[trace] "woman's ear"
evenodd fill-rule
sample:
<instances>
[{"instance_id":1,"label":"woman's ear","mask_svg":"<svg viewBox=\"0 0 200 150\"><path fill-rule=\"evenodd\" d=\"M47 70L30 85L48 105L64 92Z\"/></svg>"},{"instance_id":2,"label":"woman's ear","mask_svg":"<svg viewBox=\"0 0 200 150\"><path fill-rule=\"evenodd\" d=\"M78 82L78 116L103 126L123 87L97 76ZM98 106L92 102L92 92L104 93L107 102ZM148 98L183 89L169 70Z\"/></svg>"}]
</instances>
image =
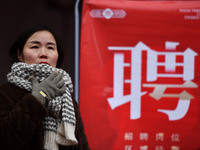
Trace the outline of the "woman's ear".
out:
<instances>
[{"instance_id":1,"label":"woman's ear","mask_svg":"<svg viewBox=\"0 0 200 150\"><path fill-rule=\"evenodd\" d=\"M22 52L19 51L19 48L17 51L17 56L19 61L22 62L23 62L23 57Z\"/></svg>"}]
</instances>

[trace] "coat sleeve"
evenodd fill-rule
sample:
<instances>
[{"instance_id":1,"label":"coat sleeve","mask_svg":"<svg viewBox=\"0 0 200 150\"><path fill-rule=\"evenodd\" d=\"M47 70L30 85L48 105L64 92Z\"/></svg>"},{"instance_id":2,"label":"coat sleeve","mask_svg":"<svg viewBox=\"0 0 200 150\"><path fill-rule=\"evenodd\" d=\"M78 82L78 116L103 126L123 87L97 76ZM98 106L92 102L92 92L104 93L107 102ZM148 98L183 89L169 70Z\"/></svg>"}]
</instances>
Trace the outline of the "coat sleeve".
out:
<instances>
[{"instance_id":1,"label":"coat sleeve","mask_svg":"<svg viewBox=\"0 0 200 150\"><path fill-rule=\"evenodd\" d=\"M2 91L0 91L0 149L12 150L14 149L16 150L20 149L26 145L30 141L31 137L35 134L37 127L40 123L41 126L42 121L46 115L48 113L47 112L46 108L29 93L25 94L19 101L20 102L16 103L6 94Z\"/></svg>"}]
</instances>

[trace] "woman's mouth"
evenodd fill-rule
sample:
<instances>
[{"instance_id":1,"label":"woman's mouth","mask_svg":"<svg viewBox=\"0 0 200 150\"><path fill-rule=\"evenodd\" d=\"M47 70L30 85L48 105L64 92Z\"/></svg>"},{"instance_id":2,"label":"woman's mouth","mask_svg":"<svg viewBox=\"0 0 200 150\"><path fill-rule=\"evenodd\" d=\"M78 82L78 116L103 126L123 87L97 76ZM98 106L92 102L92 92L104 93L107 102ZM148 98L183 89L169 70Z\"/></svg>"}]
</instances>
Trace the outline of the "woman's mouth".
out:
<instances>
[{"instance_id":1,"label":"woman's mouth","mask_svg":"<svg viewBox=\"0 0 200 150\"><path fill-rule=\"evenodd\" d=\"M38 64L48 64L49 65L47 62L41 62Z\"/></svg>"}]
</instances>

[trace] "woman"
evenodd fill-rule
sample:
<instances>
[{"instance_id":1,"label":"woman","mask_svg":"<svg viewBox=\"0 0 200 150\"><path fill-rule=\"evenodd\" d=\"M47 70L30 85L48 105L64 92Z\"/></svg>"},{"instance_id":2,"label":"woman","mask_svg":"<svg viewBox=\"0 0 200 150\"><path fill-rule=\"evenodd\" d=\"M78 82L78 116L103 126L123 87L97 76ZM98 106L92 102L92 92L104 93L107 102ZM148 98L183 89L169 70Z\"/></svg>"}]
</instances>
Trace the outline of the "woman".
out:
<instances>
[{"instance_id":1,"label":"woman","mask_svg":"<svg viewBox=\"0 0 200 150\"><path fill-rule=\"evenodd\" d=\"M0 149L5 150L41 150L45 149L54 150L88 150L89 148L86 136L84 132L84 128L78 108L77 104L71 95L72 95L73 89L70 77L65 71L55 67L60 67L63 59L63 55L56 35L47 27L39 25L31 28L21 34L11 48L9 54L13 60L13 64L11 68L11 72L7 75L8 82L0 86Z\"/></svg>"}]
</instances>

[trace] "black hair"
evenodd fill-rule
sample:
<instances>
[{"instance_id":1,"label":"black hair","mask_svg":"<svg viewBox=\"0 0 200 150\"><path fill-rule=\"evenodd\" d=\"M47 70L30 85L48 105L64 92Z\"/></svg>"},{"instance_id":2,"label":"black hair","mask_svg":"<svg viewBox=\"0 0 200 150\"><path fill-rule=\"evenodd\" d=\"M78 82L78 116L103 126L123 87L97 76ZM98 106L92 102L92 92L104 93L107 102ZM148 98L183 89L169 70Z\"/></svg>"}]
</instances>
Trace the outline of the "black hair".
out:
<instances>
[{"instance_id":1,"label":"black hair","mask_svg":"<svg viewBox=\"0 0 200 150\"><path fill-rule=\"evenodd\" d=\"M18 49L21 54L23 51L24 46L26 42L35 32L40 31L48 31L54 36L57 46L58 55L57 67L60 67L62 64L64 58L64 54L61 46L61 41L56 34L57 33L54 33L51 29L46 26L42 25L37 25L33 26L29 28L20 34L14 43L11 47L9 51L9 55L13 63L14 62L19 62L18 56L18 52L17 51Z\"/></svg>"}]
</instances>

